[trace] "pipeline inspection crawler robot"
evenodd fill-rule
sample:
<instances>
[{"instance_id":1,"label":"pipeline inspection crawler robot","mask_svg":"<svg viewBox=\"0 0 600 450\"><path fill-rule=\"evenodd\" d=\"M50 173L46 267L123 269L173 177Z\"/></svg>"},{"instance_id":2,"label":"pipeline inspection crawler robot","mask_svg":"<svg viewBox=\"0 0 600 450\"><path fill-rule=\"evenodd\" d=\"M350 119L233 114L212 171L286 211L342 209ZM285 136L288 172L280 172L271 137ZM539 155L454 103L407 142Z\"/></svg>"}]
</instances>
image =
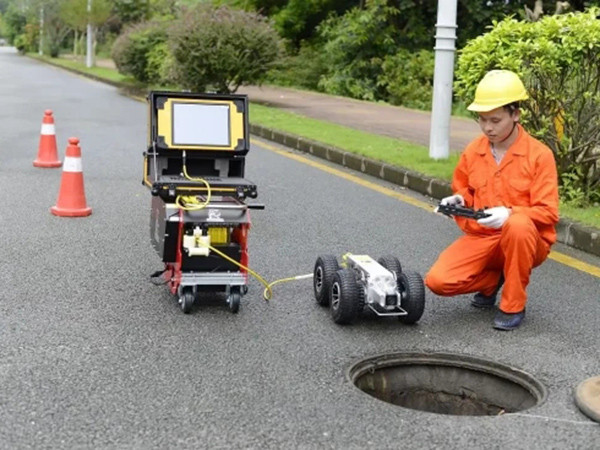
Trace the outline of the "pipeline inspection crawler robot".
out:
<instances>
[{"instance_id":1,"label":"pipeline inspection crawler robot","mask_svg":"<svg viewBox=\"0 0 600 450\"><path fill-rule=\"evenodd\" d=\"M404 270L396 257L387 255L375 260L367 255L356 255L348 253L342 256L342 268L334 255L319 255L314 267L313 282L315 297L320 305L330 307L332 317L335 323L346 324L351 322L360 314L366 306L379 317L397 317L402 323L411 324L416 323L423 315L425 304L425 290L422 278L417 272Z\"/></svg>"}]
</instances>

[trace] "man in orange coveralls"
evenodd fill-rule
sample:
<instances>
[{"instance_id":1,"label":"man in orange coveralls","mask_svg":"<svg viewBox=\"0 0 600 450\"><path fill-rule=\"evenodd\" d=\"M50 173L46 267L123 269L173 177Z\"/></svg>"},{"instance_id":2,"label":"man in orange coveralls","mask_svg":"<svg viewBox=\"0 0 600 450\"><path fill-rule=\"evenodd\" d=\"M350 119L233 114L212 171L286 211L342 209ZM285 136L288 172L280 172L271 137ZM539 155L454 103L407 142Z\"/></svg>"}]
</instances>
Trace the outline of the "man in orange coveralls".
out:
<instances>
[{"instance_id":1,"label":"man in orange coveralls","mask_svg":"<svg viewBox=\"0 0 600 450\"><path fill-rule=\"evenodd\" d=\"M483 134L468 145L462 154L453 175L452 188L454 195L442 199L441 204L458 205L479 209L484 208L489 217L476 220L455 216L455 221L465 234L443 251L426 276L425 282L431 291L444 297L477 292L471 304L480 308L493 307L499 290L504 282L499 308L494 319L494 329L511 330L517 328L524 318L527 298L526 290L532 269L544 262L556 237L555 225L558 221L558 181L554 155L549 148L529 135L519 123L520 116L519 101L528 99L524 85L515 73L504 70L494 70L487 73L477 86L474 102L467 109L479 113L479 124Z\"/></svg>"}]
</instances>

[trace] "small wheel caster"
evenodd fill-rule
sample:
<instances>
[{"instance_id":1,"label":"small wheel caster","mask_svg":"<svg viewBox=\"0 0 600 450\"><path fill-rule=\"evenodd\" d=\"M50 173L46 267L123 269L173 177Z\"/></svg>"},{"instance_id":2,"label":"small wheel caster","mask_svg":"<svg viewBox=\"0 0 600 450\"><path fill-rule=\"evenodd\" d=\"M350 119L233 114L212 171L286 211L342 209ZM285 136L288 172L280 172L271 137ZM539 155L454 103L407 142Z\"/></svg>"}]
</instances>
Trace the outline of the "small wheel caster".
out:
<instances>
[{"instance_id":1,"label":"small wheel caster","mask_svg":"<svg viewBox=\"0 0 600 450\"><path fill-rule=\"evenodd\" d=\"M241 301L241 297L240 293L236 292L232 292L229 297L228 299L229 307L230 311L235 314L239 311L239 309Z\"/></svg>"},{"instance_id":2,"label":"small wheel caster","mask_svg":"<svg viewBox=\"0 0 600 450\"><path fill-rule=\"evenodd\" d=\"M190 313L192 306L194 302L194 296L193 292L188 291L184 291L182 295L179 300L183 313L188 314Z\"/></svg>"}]
</instances>

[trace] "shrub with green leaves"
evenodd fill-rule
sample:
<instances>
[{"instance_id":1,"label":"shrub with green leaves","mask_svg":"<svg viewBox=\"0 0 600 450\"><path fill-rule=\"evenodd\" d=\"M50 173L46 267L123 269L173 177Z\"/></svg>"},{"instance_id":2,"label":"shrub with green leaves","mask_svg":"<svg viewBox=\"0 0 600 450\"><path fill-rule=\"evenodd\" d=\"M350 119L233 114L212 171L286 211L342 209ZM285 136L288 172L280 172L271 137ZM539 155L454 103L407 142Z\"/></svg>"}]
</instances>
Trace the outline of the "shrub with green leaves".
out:
<instances>
[{"instance_id":1,"label":"shrub with green leaves","mask_svg":"<svg viewBox=\"0 0 600 450\"><path fill-rule=\"evenodd\" d=\"M183 11L179 19L175 21L169 29L169 45L173 59L172 71L175 79L183 88L201 92L211 90L223 93L234 93L241 85L255 83L260 84L265 78L267 72L279 57L282 50L282 41L269 20L257 13L231 9L225 6L217 7L210 4L200 3L193 7Z\"/></svg>"},{"instance_id":2,"label":"shrub with green leaves","mask_svg":"<svg viewBox=\"0 0 600 450\"><path fill-rule=\"evenodd\" d=\"M14 41L14 45L20 53L37 52L39 48L39 26L36 24L26 24L23 28L24 33L17 36Z\"/></svg>"},{"instance_id":3,"label":"shrub with green leaves","mask_svg":"<svg viewBox=\"0 0 600 450\"><path fill-rule=\"evenodd\" d=\"M471 41L460 51L455 84L455 94L466 102L472 101L477 84L487 71L494 69L507 69L518 73L525 83L530 99L522 103L522 122L531 134L537 137L552 149L556 157L563 200L582 205L600 200L600 21L597 17L600 10L592 9L586 12L544 17L536 22L523 22L510 18L494 24L491 31Z\"/></svg>"},{"instance_id":4,"label":"shrub with green leaves","mask_svg":"<svg viewBox=\"0 0 600 450\"><path fill-rule=\"evenodd\" d=\"M119 72L124 74L131 75L137 80L143 83L159 82L161 80L150 78L156 76L155 63L153 60L154 66L149 70L148 66L154 47L166 42L167 36L166 30L167 26L164 22L156 21L150 21L135 25L125 30L115 41L112 48L111 55Z\"/></svg>"},{"instance_id":5,"label":"shrub with green leaves","mask_svg":"<svg viewBox=\"0 0 600 450\"><path fill-rule=\"evenodd\" d=\"M27 38L25 34L18 34L14 39L13 45L14 45L19 52L19 53L24 54L28 51L29 51L27 42Z\"/></svg>"},{"instance_id":6,"label":"shrub with green leaves","mask_svg":"<svg viewBox=\"0 0 600 450\"><path fill-rule=\"evenodd\" d=\"M314 90L319 90L319 83L320 77L327 71L327 62L322 52L319 47L303 42L299 51L295 54L287 55L281 58L276 66L268 73L266 81L278 85L304 88Z\"/></svg>"},{"instance_id":7,"label":"shrub with green leaves","mask_svg":"<svg viewBox=\"0 0 600 450\"><path fill-rule=\"evenodd\" d=\"M173 64L173 59L168 46L168 42L161 42L150 49L146 55L147 57L147 62L146 73L149 83L160 84L169 84L171 81L171 68Z\"/></svg>"},{"instance_id":8,"label":"shrub with green leaves","mask_svg":"<svg viewBox=\"0 0 600 450\"><path fill-rule=\"evenodd\" d=\"M411 51L402 48L396 55L386 57L382 67L383 73L378 80L378 84L384 87L387 93L387 101L395 105L424 110L431 108L432 99L434 68L434 52L429 50Z\"/></svg>"}]
</instances>

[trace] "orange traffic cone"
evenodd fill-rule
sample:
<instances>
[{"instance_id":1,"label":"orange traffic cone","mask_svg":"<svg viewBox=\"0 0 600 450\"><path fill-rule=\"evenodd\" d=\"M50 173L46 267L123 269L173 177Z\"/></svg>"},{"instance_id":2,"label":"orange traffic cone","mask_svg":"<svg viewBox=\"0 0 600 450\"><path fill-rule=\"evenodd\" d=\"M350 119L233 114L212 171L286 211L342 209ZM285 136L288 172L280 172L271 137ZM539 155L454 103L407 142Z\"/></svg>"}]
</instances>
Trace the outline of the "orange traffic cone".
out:
<instances>
[{"instance_id":1,"label":"orange traffic cone","mask_svg":"<svg viewBox=\"0 0 600 450\"><path fill-rule=\"evenodd\" d=\"M81 158L81 150L79 146L79 139L75 137L71 137L67 146L60 189L58 197L57 204L50 209L51 213L57 216L70 217L81 217L90 215L93 211L86 204Z\"/></svg>"},{"instance_id":2,"label":"orange traffic cone","mask_svg":"<svg viewBox=\"0 0 600 450\"><path fill-rule=\"evenodd\" d=\"M38 154L37 158L33 163L34 167L52 168L59 167L63 164L58 158L54 121L51 110L45 110L41 128Z\"/></svg>"}]
</instances>

